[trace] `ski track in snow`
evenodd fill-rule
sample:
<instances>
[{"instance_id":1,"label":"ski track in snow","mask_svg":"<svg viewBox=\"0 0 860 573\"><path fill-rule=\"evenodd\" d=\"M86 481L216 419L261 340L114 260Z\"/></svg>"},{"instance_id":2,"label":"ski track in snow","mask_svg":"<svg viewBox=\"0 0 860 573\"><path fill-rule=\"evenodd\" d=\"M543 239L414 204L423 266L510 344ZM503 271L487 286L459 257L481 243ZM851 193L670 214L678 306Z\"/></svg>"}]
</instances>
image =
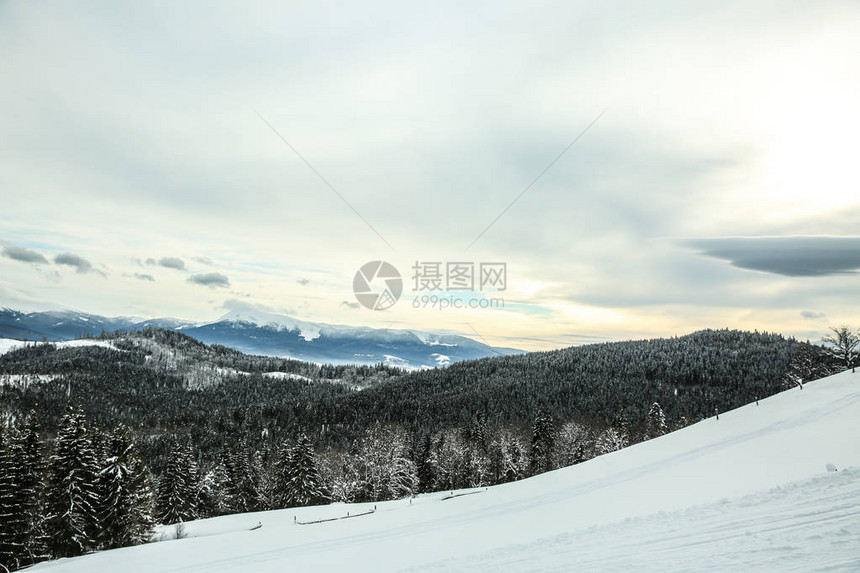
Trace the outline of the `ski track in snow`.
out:
<instances>
[{"instance_id":1,"label":"ski track in snow","mask_svg":"<svg viewBox=\"0 0 860 573\"><path fill-rule=\"evenodd\" d=\"M514 483L491 487L477 495L426 494L414 499L378 503L378 512L360 518L297 526L292 521L312 521L368 511L375 504L336 504L216 518L185 524L189 539L162 542L39 565L32 570L61 573L125 571L129 573L180 572L187 573L313 571L635 571L808 571L837 572L860 571L860 447L857 442L860 413L860 376L848 372L782 393L653 440L573 466ZM260 531L247 530L260 521ZM832 462L839 472L825 469Z\"/></svg>"},{"instance_id":2,"label":"ski track in snow","mask_svg":"<svg viewBox=\"0 0 860 573\"><path fill-rule=\"evenodd\" d=\"M458 559L448 560L405 570L410 572L475 571L559 572L572 570L617 572L640 571L682 572L687 571L798 571L807 572L860 571L860 484L860 469L852 469L772 489L768 492L672 512L625 520L618 523L560 535ZM855 557L840 555L845 547L855 547Z\"/></svg>"}]
</instances>

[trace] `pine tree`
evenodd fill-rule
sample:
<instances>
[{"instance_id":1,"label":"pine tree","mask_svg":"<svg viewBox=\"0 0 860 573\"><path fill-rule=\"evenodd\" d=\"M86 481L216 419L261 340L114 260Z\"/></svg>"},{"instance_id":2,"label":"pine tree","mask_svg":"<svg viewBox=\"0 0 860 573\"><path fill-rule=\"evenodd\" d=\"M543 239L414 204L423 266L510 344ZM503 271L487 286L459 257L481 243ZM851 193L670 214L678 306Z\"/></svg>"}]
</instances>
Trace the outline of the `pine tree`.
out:
<instances>
[{"instance_id":1,"label":"pine tree","mask_svg":"<svg viewBox=\"0 0 860 573\"><path fill-rule=\"evenodd\" d=\"M21 470L19 463L19 452L12 434L0 427L0 563L10 569L17 569L20 565L25 552L25 548L23 535L26 528L26 513L20 502L18 491L20 486Z\"/></svg>"},{"instance_id":2,"label":"pine tree","mask_svg":"<svg viewBox=\"0 0 860 573\"><path fill-rule=\"evenodd\" d=\"M229 474L222 458L214 467L204 474L199 485L198 506L198 513L200 517L214 517L234 513L235 504L232 491Z\"/></svg>"},{"instance_id":3,"label":"pine tree","mask_svg":"<svg viewBox=\"0 0 860 573\"><path fill-rule=\"evenodd\" d=\"M290 484L293 479L293 470L294 466L292 458L293 454L293 447L289 442L284 441L280 449L278 457L275 466L275 480L273 496L273 501L275 509L280 509L289 507L289 493Z\"/></svg>"},{"instance_id":4,"label":"pine tree","mask_svg":"<svg viewBox=\"0 0 860 573\"><path fill-rule=\"evenodd\" d=\"M158 484L157 497L157 518L164 525L189 521L197 518L197 510L196 503L198 490L196 465L194 461L193 453L190 446L176 443L172 449L167 464Z\"/></svg>"},{"instance_id":5,"label":"pine tree","mask_svg":"<svg viewBox=\"0 0 860 573\"><path fill-rule=\"evenodd\" d=\"M240 513L256 511L261 507L261 493L259 487L261 469L257 465L247 451L247 447L240 442L229 452L224 453L225 466L229 477L228 487L232 501L233 511Z\"/></svg>"},{"instance_id":6,"label":"pine tree","mask_svg":"<svg viewBox=\"0 0 860 573\"><path fill-rule=\"evenodd\" d=\"M433 464L431 463L432 447L432 439L430 433L426 433L423 438L416 469L418 480L418 487L420 491L425 492L431 491L435 478Z\"/></svg>"},{"instance_id":7,"label":"pine tree","mask_svg":"<svg viewBox=\"0 0 860 573\"><path fill-rule=\"evenodd\" d=\"M648 439L652 439L663 435L668 432L665 416L658 402L654 402L649 411L646 421L645 438Z\"/></svg>"},{"instance_id":8,"label":"pine tree","mask_svg":"<svg viewBox=\"0 0 860 573\"><path fill-rule=\"evenodd\" d=\"M152 513L153 498L147 471L136 450L127 428L119 426L106 442L105 450L106 456L100 472L102 499L100 510L102 547L107 549L138 544L147 540L154 525Z\"/></svg>"},{"instance_id":9,"label":"pine tree","mask_svg":"<svg viewBox=\"0 0 860 573\"><path fill-rule=\"evenodd\" d=\"M48 540L44 527L45 505L45 461L43 455L43 448L40 437L41 431L35 412L31 412L19 437L19 453L22 470L19 480L18 496L25 515L26 524L23 533L25 552L20 561L21 566L28 566L49 558L48 549Z\"/></svg>"},{"instance_id":10,"label":"pine tree","mask_svg":"<svg viewBox=\"0 0 860 573\"><path fill-rule=\"evenodd\" d=\"M83 411L70 408L64 417L56 441L56 450L50 461L50 475L47 499L47 530L50 552L53 557L73 557L97 548L98 517L95 511L99 501L98 490L98 467Z\"/></svg>"},{"instance_id":11,"label":"pine tree","mask_svg":"<svg viewBox=\"0 0 860 573\"><path fill-rule=\"evenodd\" d=\"M555 432L552 417L544 414L538 416L533 425L532 434L532 442L530 456L530 470L533 475L552 470L553 468L553 456L555 437Z\"/></svg>"},{"instance_id":12,"label":"pine tree","mask_svg":"<svg viewBox=\"0 0 860 573\"><path fill-rule=\"evenodd\" d=\"M322 503L328 499L317 467L312 444L306 435L302 434L297 441L296 445L286 454L282 456L282 472L279 479L278 489L280 493L280 506L285 507L305 506Z\"/></svg>"}]
</instances>

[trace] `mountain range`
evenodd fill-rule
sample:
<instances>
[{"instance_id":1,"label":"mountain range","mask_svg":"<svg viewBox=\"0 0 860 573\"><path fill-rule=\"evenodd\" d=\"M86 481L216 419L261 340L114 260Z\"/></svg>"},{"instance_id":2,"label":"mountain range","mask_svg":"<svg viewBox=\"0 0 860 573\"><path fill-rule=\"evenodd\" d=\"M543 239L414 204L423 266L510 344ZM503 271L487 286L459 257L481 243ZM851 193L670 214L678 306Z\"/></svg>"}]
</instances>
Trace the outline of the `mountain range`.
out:
<instances>
[{"instance_id":1,"label":"mountain range","mask_svg":"<svg viewBox=\"0 0 860 573\"><path fill-rule=\"evenodd\" d=\"M213 322L195 322L169 318L145 319L130 317L107 317L72 311L22 312L10 309L0 309L0 338L58 341L98 335L103 332L140 330L149 327L178 331L207 344L218 344L250 354L293 358L309 362L339 364L384 364L412 369L443 367L459 361L493 356L517 354L519 350L493 347L464 336L405 330L335 325L302 321L286 316L248 309L230 312Z\"/></svg>"}]
</instances>

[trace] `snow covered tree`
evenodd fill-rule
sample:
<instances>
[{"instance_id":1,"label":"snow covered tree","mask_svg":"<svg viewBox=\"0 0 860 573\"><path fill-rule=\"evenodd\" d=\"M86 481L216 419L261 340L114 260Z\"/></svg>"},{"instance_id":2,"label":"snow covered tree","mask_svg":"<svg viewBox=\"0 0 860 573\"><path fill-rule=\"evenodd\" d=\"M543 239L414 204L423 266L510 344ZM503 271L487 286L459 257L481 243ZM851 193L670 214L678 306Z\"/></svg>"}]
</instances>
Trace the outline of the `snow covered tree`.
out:
<instances>
[{"instance_id":1,"label":"snow covered tree","mask_svg":"<svg viewBox=\"0 0 860 573\"><path fill-rule=\"evenodd\" d=\"M429 432L424 434L419 452L417 457L416 470L419 491L426 492L432 491L433 486L435 479L435 474L433 465L431 461L432 451L432 437Z\"/></svg>"},{"instance_id":2,"label":"snow covered tree","mask_svg":"<svg viewBox=\"0 0 860 573\"><path fill-rule=\"evenodd\" d=\"M240 513L256 511L261 508L262 498L259 486L261 469L257 467L256 460L248 453L247 446L243 443L238 443L230 450L222 454L229 479L228 484L228 491L231 498L232 511Z\"/></svg>"},{"instance_id":3,"label":"snow covered tree","mask_svg":"<svg viewBox=\"0 0 860 573\"><path fill-rule=\"evenodd\" d=\"M138 544L147 540L154 525L152 513L153 497L148 474L132 442L128 429L120 425L107 440L105 448L106 455L99 474L102 494L100 508L101 535L102 547L107 549Z\"/></svg>"},{"instance_id":4,"label":"snow covered tree","mask_svg":"<svg viewBox=\"0 0 860 573\"><path fill-rule=\"evenodd\" d=\"M284 444L278 465L279 470L276 485L276 497L279 507L291 507L304 506L324 503L328 498L316 462L312 444L306 435L302 434L293 448Z\"/></svg>"},{"instance_id":5,"label":"snow covered tree","mask_svg":"<svg viewBox=\"0 0 860 573\"><path fill-rule=\"evenodd\" d=\"M394 455L391 459L391 467L390 476L388 482L388 497L391 499L398 499L411 496L417 492L419 483L415 463L405 455Z\"/></svg>"},{"instance_id":6,"label":"snow covered tree","mask_svg":"<svg viewBox=\"0 0 860 573\"><path fill-rule=\"evenodd\" d=\"M495 483L505 483L519 480L525 478L528 470L528 455L523 441L513 432L507 429L501 429L491 443L489 453L491 470Z\"/></svg>"},{"instance_id":7,"label":"snow covered tree","mask_svg":"<svg viewBox=\"0 0 860 573\"><path fill-rule=\"evenodd\" d=\"M348 476L354 487L351 498L355 501L377 501L410 495L417 490L418 482L415 465L410 458L406 435L400 427L375 424L365 434L350 456L346 468Z\"/></svg>"},{"instance_id":8,"label":"snow covered tree","mask_svg":"<svg viewBox=\"0 0 860 573\"><path fill-rule=\"evenodd\" d=\"M26 513L20 502L18 491L21 474L21 469L18 463L19 452L11 432L5 431L0 425L0 564L10 569L17 569L25 552L23 533L26 527Z\"/></svg>"},{"instance_id":9,"label":"snow covered tree","mask_svg":"<svg viewBox=\"0 0 860 573\"><path fill-rule=\"evenodd\" d=\"M555 439L555 433L554 424L551 416L542 414L538 416L533 425L532 432L532 439L529 464L531 474L534 475L548 471L553 470L553 455Z\"/></svg>"},{"instance_id":10,"label":"snow covered tree","mask_svg":"<svg viewBox=\"0 0 860 573\"><path fill-rule=\"evenodd\" d=\"M224 460L219 460L219 462L202 476L198 489L198 513L200 517L214 517L233 513L235 505L231 488L230 479Z\"/></svg>"},{"instance_id":11,"label":"snow covered tree","mask_svg":"<svg viewBox=\"0 0 860 573\"><path fill-rule=\"evenodd\" d=\"M479 487L487 485L491 482L490 460L488 454L487 430L485 416L479 411L475 416L472 424L465 435L466 448L465 452L465 477L466 485L470 487Z\"/></svg>"},{"instance_id":12,"label":"snow covered tree","mask_svg":"<svg viewBox=\"0 0 860 573\"><path fill-rule=\"evenodd\" d=\"M97 548L99 524L96 510L99 500L98 467L85 417L81 410L70 408L62 419L61 428L57 436L55 452L50 461L50 474L47 498L47 531L50 552L53 557L70 557L80 555Z\"/></svg>"},{"instance_id":13,"label":"snow covered tree","mask_svg":"<svg viewBox=\"0 0 860 573\"><path fill-rule=\"evenodd\" d=\"M597 450L600 455L620 450L630 445L631 439L630 440L629 420L626 412L622 410L615 415L612 425L608 428L598 437L596 445Z\"/></svg>"},{"instance_id":14,"label":"snow covered tree","mask_svg":"<svg viewBox=\"0 0 860 573\"><path fill-rule=\"evenodd\" d=\"M626 433L615 427L609 427L599 435L596 445L597 450L600 455L617 451L626 447L629 445L629 439Z\"/></svg>"},{"instance_id":15,"label":"snow covered tree","mask_svg":"<svg viewBox=\"0 0 860 573\"><path fill-rule=\"evenodd\" d=\"M592 435L584 425L571 421L562 425L557 434L556 439L556 463L557 467L564 467L585 461L586 457L586 444L592 443Z\"/></svg>"},{"instance_id":16,"label":"snow covered tree","mask_svg":"<svg viewBox=\"0 0 860 573\"><path fill-rule=\"evenodd\" d=\"M468 435L468 441L478 448L486 449L487 445L487 431L486 418L483 413L479 412L475 414L475 415L472 425L469 430Z\"/></svg>"},{"instance_id":17,"label":"snow covered tree","mask_svg":"<svg viewBox=\"0 0 860 573\"><path fill-rule=\"evenodd\" d=\"M844 325L839 327L831 327L832 334L827 336L823 337L823 341L828 345L828 349L831 355L842 363L846 369L850 368L854 371L860 348L860 334Z\"/></svg>"},{"instance_id":18,"label":"snow covered tree","mask_svg":"<svg viewBox=\"0 0 860 573\"><path fill-rule=\"evenodd\" d=\"M645 439L652 439L663 435L668 432L665 416L658 402L654 402L650 409L646 420Z\"/></svg>"},{"instance_id":19,"label":"snow covered tree","mask_svg":"<svg viewBox=\"0 0 860 573\"><path fill-rule=\"evenodd\" d=\"M462 431L451 429L438 433L431 457L431 463L434 469L435 478L434 490L451 490L466 487L468 471L466 451L468 447L462 437Z\"/></svg>"},{"instance_id":20,"label":"snow covered tree","mask_svg":"<svg viewBox=\"0 0 860 573\"><path fill-rule=\"evenodd\" d=\"M177 442L171 452L164 471L158 483L157 498L157 518L163 524L170 524L179 523L195 519L197 515L197 495L198 489L196 465L191 447Z\"/></svg>"},{"instance_id":21,"label":"snow covered tree","mask_svg":"<svg viewBox=\"0 0 860 573\"><path fill-rule=\"evenodd\" d=\"M49 558L47 540L44 527L45 505L45 463L41 438L41 429L35 412L31 412L19 436L19 446L17 454L20 460L21 472L19 476L17 494L24 512L26 522L23 534L25 553L19 561L21 566L27 566Z\"/></svg>"}]
</instances>

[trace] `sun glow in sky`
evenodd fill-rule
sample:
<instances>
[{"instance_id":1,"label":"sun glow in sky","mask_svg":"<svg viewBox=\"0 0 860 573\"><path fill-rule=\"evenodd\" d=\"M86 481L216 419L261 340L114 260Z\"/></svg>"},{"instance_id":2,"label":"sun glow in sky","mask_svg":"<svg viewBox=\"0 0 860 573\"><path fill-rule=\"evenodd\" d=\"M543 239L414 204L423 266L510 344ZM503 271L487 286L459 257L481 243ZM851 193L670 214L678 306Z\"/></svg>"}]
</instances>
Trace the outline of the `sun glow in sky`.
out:
<instances>
[{"instance_id":1,"label":"sun glow in sky","mask_svg":"<svg viewBox=\"0 0 860 573\"><path fill-rule=\"evenodd\" d=\"M705 327L745 327L816 339L834 323L859 324L860 178L855 155L860 146L859 4L848 2L499 2L487 7L448 1L418 8L400 3L219 3L203 11L195 3L85 4L10 2L0 3L0 194L0 305L18 309L70 308L98 314L213 320L237 305L250 305L309 321L456 332L505 347L551 348L597 340L682 334ZM468 295L504 298L504 308L415 309L411 270L416 261L507 263L508 288ZM405 295L394 307L376 312L358 306L352 291L355 270L372 259L390 261L404 275ZM559 158L559 154L593 121L593 125Z\"/></svg>"}]
</instances>

